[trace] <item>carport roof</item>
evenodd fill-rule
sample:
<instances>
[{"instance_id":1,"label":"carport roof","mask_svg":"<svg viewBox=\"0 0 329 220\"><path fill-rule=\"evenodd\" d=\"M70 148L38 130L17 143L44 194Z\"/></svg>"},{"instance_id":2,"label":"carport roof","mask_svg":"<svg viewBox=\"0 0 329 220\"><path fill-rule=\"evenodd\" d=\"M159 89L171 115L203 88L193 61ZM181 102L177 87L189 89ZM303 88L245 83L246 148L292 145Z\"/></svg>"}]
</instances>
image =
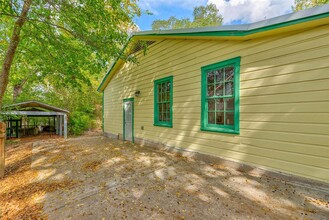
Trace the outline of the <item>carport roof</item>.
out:
<instances>
[{"instance_id":1,"label":"carport roof","mask_svg":"<svg viewBox=\"0 0 329 220\"><path fill-rule=\"evenodd\" d=\"M30 101L22 102L9 105L3 107L3 109L8 111L12 110L19 111L21 110L26 111L35 111L35 108L39 108L44 109L44 111L45 112L50 111L62 113L69 113L69 111L64 109L59 108L48 104L33 100ZM43 111L42 109L38 111Z\"/></svg>"}]
</instances>

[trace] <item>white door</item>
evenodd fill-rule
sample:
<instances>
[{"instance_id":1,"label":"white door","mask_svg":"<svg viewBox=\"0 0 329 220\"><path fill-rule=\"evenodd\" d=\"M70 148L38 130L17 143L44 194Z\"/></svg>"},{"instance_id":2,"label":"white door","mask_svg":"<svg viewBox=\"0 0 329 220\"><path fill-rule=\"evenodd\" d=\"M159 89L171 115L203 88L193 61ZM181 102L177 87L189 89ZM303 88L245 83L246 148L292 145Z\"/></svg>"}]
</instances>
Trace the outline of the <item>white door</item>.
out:
<instances>
[{"instance_id":1,"label":"white door","mask_svg":"<svg viewBox=\"0 0 329 220\"><path fill-rule=\"evenodd\" d=\"M124 140L128 140L132 142L134 141L133 138L133 101L129 100L130 101L124 101L124 118L123 116L124 122Z\"/></svg>"}]
</instances>

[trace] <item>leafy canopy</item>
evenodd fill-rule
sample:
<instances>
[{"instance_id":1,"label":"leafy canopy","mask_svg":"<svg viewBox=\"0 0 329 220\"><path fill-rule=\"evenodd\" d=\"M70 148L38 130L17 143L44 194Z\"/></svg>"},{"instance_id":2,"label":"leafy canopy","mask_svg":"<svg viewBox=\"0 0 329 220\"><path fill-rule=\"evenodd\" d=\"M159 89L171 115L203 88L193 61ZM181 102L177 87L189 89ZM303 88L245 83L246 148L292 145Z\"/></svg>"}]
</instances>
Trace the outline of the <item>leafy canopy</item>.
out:
<instances>
[{"instance_id":1,"label":"leafy canopy","mask_svg":"<svg viewBox=\"0 0 329 220\"><path fill-rule=\"evenodd\" d=\"M325 4L329 4L329 0L295 0L295 5L293 7L293 11L298 11L317 6Z\"/></svg>"},{"instance_id":2,"label":"leafy canopy","mask_svg":"<svg viewBox=\"0 0 329 220\"><path fill-rule=\"evenodd\" d=\"M179 19L174 16L172 16L167 20L162 20L160 19L153 21L152 26L152 30L165 30L170 29L191 28L197 27L214 26L218 26L222 24L223 18L220 14L219 16L219 10L217 9L215 4L209 4L205 6L203 6L195 7L193 13L193 18L192 22L189 18L185 18Z\"/></svg>"},{"instance_id":3,"label":"leafy canopy","mask_svg":"<svg viewBox=\"0 0 329 220\"><path fill-rule=\"evenodd\" d=\"M24 82L26 86L33 88L38 85L41 87L48 83L53 87L70 87L79 90L83 89L84 85L91 86L93 80L98 79L101 72L108 64L113 57L120 56L120 51L122 47L127 41L129 37L128 32L134 28L132 17L141 14L135 0L32 0L25 22L20 32L20 40L11 68L9 76L9 87L11 88ZM6 51L11 41L11 36L16 22L20 15L23 6L26 0L0 0L0 63L5 57ZM44 83L45 77L48 77L48 81Z\"/></svg>"},{"instance_id":4,"label":"leafy canopy","mask_svg":"<svg viewBox=\"0 0 329 220\"><path fill-rule=\"evenodd\" d=\"M17 29L17 21L22 18L23 9L29 10L23 23L19 29L19 40L17 50L13 51L14 55L9 72L0 72L0 79L8 76L9 81L8 85L5 80L0 80L0 88L6 88L6 93L0 97L0 108L2 103L9 104L14 101L39 100L69 110L72 114L72 124L79 126L79 117L93 119L101 117L101 94L97 93L97 87L103 72L114 57L120 56L124 59L126 58L120 51L129 38L129 32L134 30L133 17L141 15L135 0L4 0L0 0L0 64L4 65L8 51L14 40L13 36L15 28Z\"/></svg>"}]
</instances>

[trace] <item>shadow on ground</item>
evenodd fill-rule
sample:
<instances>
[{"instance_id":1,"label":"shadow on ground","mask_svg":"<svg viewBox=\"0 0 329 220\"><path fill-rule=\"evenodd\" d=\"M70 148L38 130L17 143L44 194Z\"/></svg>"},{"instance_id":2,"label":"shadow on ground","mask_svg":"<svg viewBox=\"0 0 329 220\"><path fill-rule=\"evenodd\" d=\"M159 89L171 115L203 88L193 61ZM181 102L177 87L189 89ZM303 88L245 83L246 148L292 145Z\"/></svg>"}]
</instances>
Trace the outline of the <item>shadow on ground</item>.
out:
<instances>
[{"instance_id":1,"label":"shadow on ground","mask_svg":"<svg viewBox=\"0 0 329 220\"><path fill-rule=\"evenodd\" d=\"M32 168L39 172L34 182L47 183L63 181L74 182L74 186L46 193L39 202L44 204L43 212L51 219L206 219L325 219L329 216L328 189L316 189L303 185L293 185L281 179L241 171L218 164L210 164L190 158L174 155L169 153L99 136L93 137L83 137L65 140L53 140L36 142L33 147Z\"/></svg>"}]
</instances>

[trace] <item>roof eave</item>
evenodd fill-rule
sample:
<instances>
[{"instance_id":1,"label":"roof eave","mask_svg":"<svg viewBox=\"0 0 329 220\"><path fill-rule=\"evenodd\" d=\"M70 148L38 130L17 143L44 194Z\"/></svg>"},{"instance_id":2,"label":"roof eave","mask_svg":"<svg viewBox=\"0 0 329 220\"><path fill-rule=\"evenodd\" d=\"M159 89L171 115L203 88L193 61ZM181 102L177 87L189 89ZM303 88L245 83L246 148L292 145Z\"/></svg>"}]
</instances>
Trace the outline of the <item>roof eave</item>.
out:
<instances>
[{"instance_id":1,"label":"roof eave","mask_svg":"<svg viewBox=\"0 0 329 220\"><path fill-rule=\"evenodd\" d=\"M209 27L179 29L167 30L143 31L134 33L135 36L151 36L149 35L158 36L170 36L174 35L179 36L183 35L187 36L190 35L207 34L219 36L240 36L247 35L253 33L280 27L288 25L292 25L298 23L321 18L323 16L327 17L329 12L329 4L324 5L308 9L292 13L276 17L253 23L249 24L233 25L229 25Z\"/></svg>"},{"instance_id":2,"label":"roof eave","mask_svg":"<svg viewBox=\"0 0 329 220\"><path fill-rule=\"evenodd\" d=\"M298 12L286 15L247 25L237 25L223 28L213 27L176 30L156 31L146 31L135 33L129 40L122 51L123 53L132 39L139 40L157 40L170 38L177 39L211 39L244 40L276 34L283 32L303 29L326 24L329 24L329 4ZM99 92L104 91L111 78L109 78L113 70L117 69L122 60L118 57L104 77L98 89Z\"/></svg>"},{"instance_id":3,"label":"roof eave","mask_svg":"<svg viewBox=\"0 0 329 220\"><path fill-rule=\"evenodd\" d=\"M329 11L326 12L321 14L318 14L308 17L301 18L297 20L292 20L280 23L276 23L271 25L254 28L245 28L245 31L241 28L227 30L229 29L222 30L191 32L179 33L181 32L174 32L170 33L168 32L164 32L154 33L148 32L142 33L144 32L136 33L133 37L136 39L144 39L149 38L155 39L172 37L179 38L188 38L195 37L193 38L206 37L210 38L215 37L215 38L222 37L226 37L239 39L253 35L256 36L256 34L264 32L292 26L294 25L303 24L307 22L311 22L317 20L324 19L323 24L327 23L329 15ZM328 9L329 10L329 6Z\"/></svg>"}]
</instances>

